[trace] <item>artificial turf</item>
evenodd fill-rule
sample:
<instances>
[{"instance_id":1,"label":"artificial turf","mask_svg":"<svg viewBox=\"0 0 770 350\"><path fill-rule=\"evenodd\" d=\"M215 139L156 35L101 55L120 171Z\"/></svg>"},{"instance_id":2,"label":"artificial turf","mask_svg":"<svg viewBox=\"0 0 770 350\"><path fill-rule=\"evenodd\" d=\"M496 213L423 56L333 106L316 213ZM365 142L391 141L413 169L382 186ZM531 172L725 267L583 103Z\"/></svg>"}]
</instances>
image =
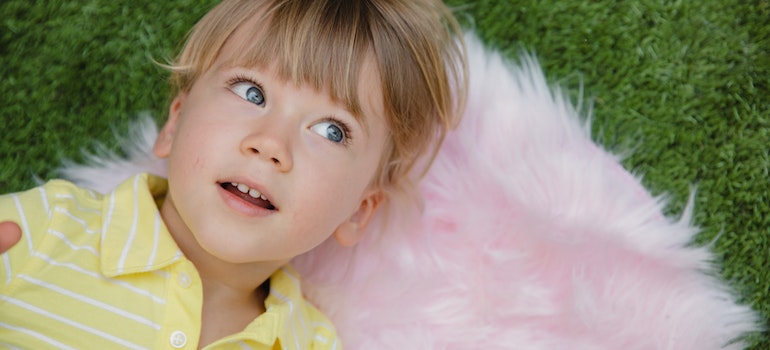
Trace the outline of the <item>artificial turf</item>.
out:
<instances>
[{"instance_id":1,"label":"artificial turf","mask_svg":"<svg viewBox=\"0 0 770 350\"><path fill-rule=\"evenodd\" d=\"M770 326L770 186L768 177L770 142L770 0L636 1L492 1L448 0L466 27L474 29L484 42L514 59L523 49L537 54L551 82L566 88L576 100L581 92L591 104L594 138L612 152L626 154L624 166L641 177L651 192L669 197L668 215L677 216L686 203L690 192L695 187L695 222L702 230L694 244L712 244L723 277L740 294L740 299L764 314L764 326ZM62 158L81 159L81 149L90 148L95 142L114 143L114 132L121 133L139 112L149 111L162 120L168 99L167 73L152 61L164 62L176 52L186 31L215 1L86 0L76 1L3 0L0 4L0 164L0 192L18 191L34 185L33 175L51 179ZM765 333L754 335L752 349L770 349L770 338Z\"/></svg>"}]
</instances>

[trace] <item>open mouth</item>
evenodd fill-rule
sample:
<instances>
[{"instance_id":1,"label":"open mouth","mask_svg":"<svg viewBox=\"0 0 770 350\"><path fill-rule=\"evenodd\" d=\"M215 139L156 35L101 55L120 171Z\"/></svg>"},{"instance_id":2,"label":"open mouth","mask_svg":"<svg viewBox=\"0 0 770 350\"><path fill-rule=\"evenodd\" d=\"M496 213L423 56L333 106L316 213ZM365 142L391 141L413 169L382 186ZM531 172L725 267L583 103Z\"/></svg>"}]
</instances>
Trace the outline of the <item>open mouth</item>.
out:
<instances>
[{"instance_id":1,"label":"open mouth","mask_svg":"<svg viewBox=\"0 0 770 350\"><path fill-rule=\"evenodd\" d=\"M277 210L277 208L262 194L258 191L249 187L246 185L233 182L228 182L226 183L219 183L220 187L246 202L253 205L269 210Z\"/></svg>"}]
</instances>

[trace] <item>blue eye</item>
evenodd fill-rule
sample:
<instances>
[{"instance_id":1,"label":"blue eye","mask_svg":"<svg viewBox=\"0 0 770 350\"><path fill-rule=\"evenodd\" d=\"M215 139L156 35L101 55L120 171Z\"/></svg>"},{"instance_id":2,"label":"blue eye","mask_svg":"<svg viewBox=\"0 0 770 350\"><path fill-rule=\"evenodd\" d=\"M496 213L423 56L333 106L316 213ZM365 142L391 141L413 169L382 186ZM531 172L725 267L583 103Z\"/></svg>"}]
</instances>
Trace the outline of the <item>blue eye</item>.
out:
<instances>
[{"instance_id":1,"label":"blue eye","mask_svg":"<svg viewBox=\"0 0 770 350\"><path fill-rule=\"evenodd\" d=\"M265 101L265 97L263 92L261 88L253 83L247 82L241 82L232 86L231 90L240 97L250 102L259 106L264 106Z\"/></svg>"},{"instance_id":2,"label":"blue eye","mask_svg":"<svg viewBox=\"0 0 770 350\"><path fill-rule=\"evenodd\" d=\"M311 130L331 141L337 143L345 143L349 138L347 127L343 124L331 120L329 121L324 121L316 124L311 127Z\"/></svg>"}]
</instances>

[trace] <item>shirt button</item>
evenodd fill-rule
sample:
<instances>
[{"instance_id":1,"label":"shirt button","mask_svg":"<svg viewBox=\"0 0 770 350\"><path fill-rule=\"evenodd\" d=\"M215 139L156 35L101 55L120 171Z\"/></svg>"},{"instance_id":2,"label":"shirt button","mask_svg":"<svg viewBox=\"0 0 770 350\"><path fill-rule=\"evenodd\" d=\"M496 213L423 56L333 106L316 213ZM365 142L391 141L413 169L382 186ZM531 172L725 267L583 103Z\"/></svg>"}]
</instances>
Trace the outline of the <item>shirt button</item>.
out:
<instances>
[{"instance_id":1,"label":"shirt button","mask_svg":"<svg viewBox=\"0 0 770 350\"><path fill-rule=\"evenodd\" d=\"M181 331L174 331L171 335L169 341L170 339L170 342L171 346L178 349L184 347L187 343L187 338L185 333Z\"/></svg>"},{"instance_id":2,"label":"shirt button","mask_svg":"<svg viewBox=\"0 0 770 350\"><path fill-rule=\"evenodd\" d=\"M181 287L186 288L190 287L191 283L192 282L189 274L185 272L182 272L178 274L177 279L178 283Z\"/></svg>"}]
</instances>

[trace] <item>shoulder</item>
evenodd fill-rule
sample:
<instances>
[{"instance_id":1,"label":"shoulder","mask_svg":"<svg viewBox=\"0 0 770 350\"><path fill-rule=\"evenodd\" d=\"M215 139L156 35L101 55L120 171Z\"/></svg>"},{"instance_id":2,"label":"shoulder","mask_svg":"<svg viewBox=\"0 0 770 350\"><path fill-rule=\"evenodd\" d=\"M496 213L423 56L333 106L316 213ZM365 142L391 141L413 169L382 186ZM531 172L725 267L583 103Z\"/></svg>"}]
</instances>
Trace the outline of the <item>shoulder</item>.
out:
<instances>
[{"instance_id":1,"label":"shoulder","mask_svg":"<svg viewBox=\"0 0 770 350\"><path fill-rule=\"evenodd\" d=\"M342 349L335 327L329 319L311 303L305 300L303 306L311 322L312 336L310 349Z\"/></svg>"},{"instance_id":2,"label":"shoulder","mask_svg":"<svg viewBox=\"0 0 770 350\"><path fill-rule=\"evenodd\" d=\"M77 225L84 221L79 218L73 219L77 210L85 210L90 213L98 211L97 195L85 189L80 188L70 182L59 180L53 180L44 185L21 192L7 194L0 196L0 222L10 221L16 223L21 230L21 240L5 252L0 262L0 279L10 282L12 277L22 270L30 262L30 258L43 254L47 257L47 247L56 250L61 250L67 238L62 238L60 227L62 222L71 222Z\"/></svg>"},{"instance_id":3,"label":"shoulder","mask_svg":"<svg viewBox=\"0 0 770 350\"><path fill-rule=\"evenodd\" d=\"M104 195L65 180L56 179L47 182L43 185L21 192L7 194L0 196L0 222L9 221L17 223L21 228L23 240L30 252L37 251L47 242L55 242L48 248L55 248L61 245L59 241L66 240L70 242L73 237L91 239L90 243L97 244L98 239L103 236L96 234L102 231L102 226L109 203L115 192ZM146 177L137 176L144 181ZM131 191L129 196L134 195Z\"/></svg>"},{"instance_id":4,"label":"shoulder","mask_svg":"<svg viewBox=\"0 0 770 350\"><path fill-rule=\"evenodd\" d=\"M47 182L45 184L25 191L7 194L0 196L0 205L2 205L2 211L7 211L7 207L12 206L18 209L40 207L50 209L54 203L65 202L79 199L83 201L96 200L100 197L96 192L80 187L66 180L55 179Z\"/></svg>"},{"instance_id":5,"label":"shoulder","mask_svg":"<svg viewBox=\"0 0 770 350\"><path fill-rule=\"evenodd\" d=\"M308 320L309 327L312 333L308 335L311 342L308 348L313 349L341 349L341 345L335 327L328 317L309 301L303 297L301 301L301 306L304 317Z\"/></svg>"},{"instance_id":6,"label":"shoulder","mask_svg":"<svg viewBox=\"0 0 770 350\"><path fill-rule=\"evenodd\" d=\"M74 205L82 208L98 206L98 195L90 190L81 188L70 182L62 180L52 180L41 186L21 192L7 194L0 196L0 221L13 221L23 226L45 226L57 209L63 206Z\"/></svg>"},{"instance_id":7,"label":"shoulder","mask_svg":"<svg viewBox=\"0 0 770 350\"><path fill-rule=\"evenodd\" d=\"M285 333L295 333L290 337L285 334L293 343L297 338L306 340L308 344L296 344L298 348L319 349L342 349L334 326L329 318L303 296L301 289L301 277L292 267L287 265L278 270L270 278L270 294L266 302L266 307L275 311L283 310L283 317L287 328ZM286 343L286 338L281 340Z\"/></svg>"}]
</instances>

